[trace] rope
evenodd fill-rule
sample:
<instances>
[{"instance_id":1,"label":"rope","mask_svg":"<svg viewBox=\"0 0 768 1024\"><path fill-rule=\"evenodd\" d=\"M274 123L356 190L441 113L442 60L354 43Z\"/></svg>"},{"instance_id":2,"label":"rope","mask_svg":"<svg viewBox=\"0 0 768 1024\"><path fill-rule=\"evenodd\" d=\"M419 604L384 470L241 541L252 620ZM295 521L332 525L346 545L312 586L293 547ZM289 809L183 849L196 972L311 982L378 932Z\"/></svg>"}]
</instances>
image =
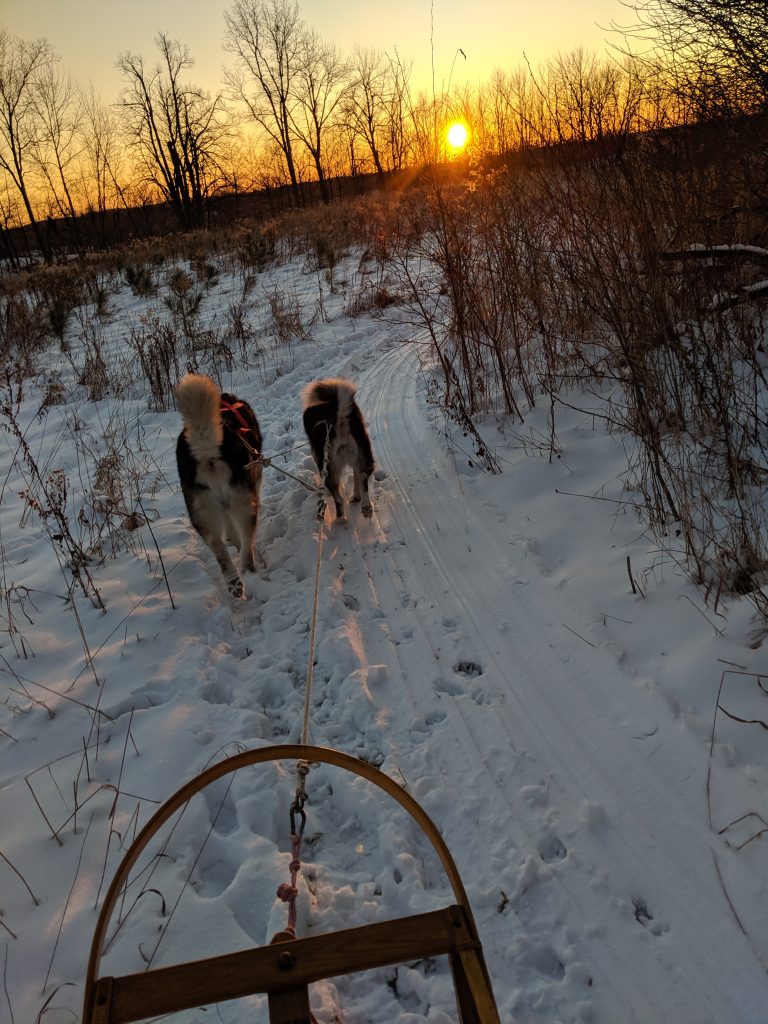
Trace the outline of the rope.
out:
<instances>
[{"instance_id":1,"label":"rope","mask_svg":"<svg viewBox=\"0 0 768 1024\"><path fill-rule=\"evenodd\" d=\"M320 470L321 480L320 486L318 489L318 496L317 519L322 520L324 516L326 505L324 494L327 478L331 438L331 424L326 422L326 437L323 450L322 466Z\"/></svg>"},{"instance_id":2,"label":"rope","mask_svg":"<svg viewBox=\"0 0 768 1024\"><path fill-rule=\"evenodd\" d=\"M314 594L310 622L309 650L306 677L304 712L302 734L302 744L308 744L311 691L313 681L314 665L314 653L316 630L317 612L319 600L319 588L322 550L324 533L322 524L318 533Z\"/></svg>"},{"instance_id":3,"label":"rope","mask_svg":"<svg viewBox=\"0 0 768 1024\"><path fill-rule=\"evenodd\" d=\"M277 890L277 897L288 904L288 919L285 931L271 940L276 941L281 935L287 933L289 937L295 937L297 915L296 902L298 894L297 877L301 867L301 848L306 819L304 807L307 798L305 782L310 769L307 760L298 760L296 768L296 787L289 813L290 819L291 861L289 866L290 882L281 884ZM318 535L314 593L311 616L309 646L302 733L302 745L308 745L310 709L314 666L314 654L323 536L323 528L321 524ZM297 814L299 818L299 823L297 828Z\"/></svg>"},{"instance_id":4,"label":"rope","mask_svg":"<svg viewBox=\"0 0 768 1024\"><path fill-rule=\"evenodd\" d=\"M295 797L290 809L291 845L290 882L281 884L277 890L277 897L288 904L288 921L285 929L272 938L272 943L295 938L297 918L296 901L298 894L297 879L301 866L301 848L306 819L304 804L306 797L304 783L309 770L309 763L300 759L297 763L297 784ZM310 1024L317 1024L314 1014L310 1011ZM300 824L296 827L296 813L300 814Z\"/></svg>"},{"instance_id":5,"label":"rope","mask_svg":"<svg viewBox=\"0 0 768 1024\"><path fill-rule=\"evenodd\" d=\"M306 821L304 806L306 802L306 778L309 772L309 763L305 760L298 760L296 768L296 786L293 801L290 808L290 833L291 843L290 882L281 884L277 890L277 897L288 904L288 922L284 933L279 933L273 941L283 934L295 937L297 913L296 902L298 894L297 877L301 867L301 844ZM302 744L307 745L309 741L309 727L314 666L315 646L324 529L322 521L318 529L314 589L310 620L309 648L306 677L302 733ZM327 476L327 466L330 447L330 424L327 428L321 472L321 486L317 489L319 494L318 519L322 520L325 508L323 493ZM297 814L300 820L297 828Z\"/></svg>"},{"instance_id":6,"label":"rope","mask_svg":"<svg viewBox=\"0 0 768 1024\"><path fill-rule=\"evenodd\" d=\"M311 492L317 492L320 490L314 485L309 483L292 473L279 466L275 465L272 458L267 457L251 448L251 453L256 456L253 460L246 464L245 469L249 468L255 465L261 465L267 467L272 467L282 474L295 480Z\"/></svg>"},{"instance_id":7,"label":"rope","mask_svg":"<svg viewBox=\"0 0 768 1024\"><path fill-rule=\"evenodd\" d=\"M285 930L291 932L295 937L297 916L296 907L296 900L298 893L296 883L301 864L300 857L302 838L301 834L291 833L291 847L292 859L290 865L290 883L282 883L277 890L277 896L283 901L288 903L288 922Z\"/></svg>"}]
</instances>

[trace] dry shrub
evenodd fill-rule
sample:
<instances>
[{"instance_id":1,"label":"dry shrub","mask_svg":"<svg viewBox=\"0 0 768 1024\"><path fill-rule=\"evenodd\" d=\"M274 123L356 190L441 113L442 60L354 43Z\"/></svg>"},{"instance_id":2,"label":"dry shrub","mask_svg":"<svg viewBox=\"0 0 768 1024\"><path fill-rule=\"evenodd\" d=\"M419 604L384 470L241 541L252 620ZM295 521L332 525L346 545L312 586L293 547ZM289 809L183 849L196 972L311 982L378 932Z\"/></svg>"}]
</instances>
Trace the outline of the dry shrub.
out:
<instances>
[{"instance_id":1,"label":"dry shrub","mask_svg":"<svg viewBox=\"0 0 768 1024\"><path fill-rule=\"evenodd\" d=\"M301 254L307 255L309 269L331 269L350 248L364 248L383 262L387 259L389 236L397 231L399 196L381 193L289 211L269 221L265 229L274 235L283 257L287 258Z\"/></svg>"},{"instance_id":2,"label":"dry shrub","mask_svg":"<svg viewBox=\"0 0 768 1024\"><path fill-rule=\"evenodd\" d=\"M360 286L345 304L344 311L347 316L355 317L370 313L381 312L391 306L399 304L404 297L390 284L382 282L371 282L363 280Z\"/></svg>"},{"instance_id":3,"label":"dry shrub","mask_svg":"<svg viewBox=\"0 0 768 1024\"><path fill-rule=\"evenodd\" d=\"M302 304L296 296L289 296L277 286L264 290L270 310L270 321L269 330L277 345L284 346L291 348L294 341L303 341L309 339L309 334L304 326L302 319Z\"/></svg>"},{"instance_id":4,"label":"dry shrub","mask_svg":"<svg viewBox=\"0 0 768 1024\"><path fill-rule=\"evenodd\" d=\"M102 341L95 332L90 332L84 339L83 349L84 357L84 363L78 382L87 389L89 401L99 401L106 397L111 391L111 383L109 367L104 356Z\"/></svg>"},{"instance_id":5,"label":"dry shrub","mask_svg":"<svg viewBox=\"0 0 768 1024\"><path fill-rule=\"evenodd\" d=\"M94 607L104 610L104 605L91 571L91 553L78 536L76 524L70 518L70 498L69 478L61 467L49 469L40 465L28 444L19 419L19 395L6 380L6 385L0 392L0 421L17 443L16 463L26 485L20 493L25 506L25 515L31 513L38 519L63 571L71 573L72 585L77 585Z\"/></svg>"},{"instance_id":6,"label":"dry shrub","mask_svg":"<svg viewBox=\"0 0 768 1024\"><path fill-rule=\"evenodd\" d=\"M123 268L123 275L126 283L137 297L147 297L157 294L157 285L150 266L144 263L136 262L130 262Z\"/></svg>"},{"instance_id":7,"label":"dry shrub","mask_svg":"<svg viewBox=\"0 0 768 1024\"><path fill-rule=\"evenodd\" d=\"M143 462L141 449L130 435L125 423L113 415L97 447L105 449L104 453L96 456L91 490L84 494L78 521L88 534L89 550L113 557L125 547L131 548L136 540L136 531L148 522L141 497L148 466Z\"/></svg>"},{"instance_id":8,"label":"dry shrub","mask_svg":"<svg viewBox=\"0 0 768 1024\"><path fill-rule=\"evenodd\" d=\"M87 275L83 267L76 263L59 266L48 267L42 272L28 279L27 292L33 302L43 313L47 322L48 331L58 338L63 344L67 327L71 316L75 309L82 305L88 299Z\"/></svg>"},{"instance_id":9,"label":"dry shrub","mask_svg":"<svg viewBox=\"0 0 768 1024\"><path fill-rule=\"evenodd\" d=\"M131 328L131 340L144 376L149 384L151 405L157 411L164 411L173 407L172 392L181 375L180 340L173 325L164 323L156 316L148 316L141 319L140 326Z\"/></svg>"},{"instance_id":10,"label":"dry shrub","mask_svg":"<svg viewBox=\"0 0 768 1024\"><path fill-rule=\"evenodd\" d=\"M24 376L30 375L34 370L37 357L47 342L47 331L45 322L39 307L34 307L27 295L21 292L0 297L0 360L4 363L15 362Z\"/></svg>"},{"instance_id":11,"label":"dry shrub","mask_svg":"<svg viewBox=\"0 0 768 1024\"><path fill-rule=\"evenodd\" d=\"M607 425L630 434L627 483L642 495L646 519L659 538L711 595L746 592L765 613L762 586L768 578L768 385L759 348L765 333L756 300L766 292L747 290L763 277L768 255L752 256L759 268L719 255L716 246L738 242L742 223L722 218L724 183L737 181L738 150L696 146L687 133L617 138L592 149L570 145L511 159L496 171L479 171L463 184L434 179L422 195L412 195L404 206L413 226L402 237L395 256L412 318L429 331L442 375L442 403L469 430L477 416L494 407L522 418L544 396L551 404L552 442L558 401L573 402L565 393L586 385L596 398L602 397ZM697 242L707 259L688 260L679 256Z\"/></svg>"},{"instance_id":12,"label":"dry shrub","mask_svg":"<svg viewBox=\"0 0 768 1024\"><path fill-rule=\"evenodd\" d=\"M276 261L276 242L274 229L268 226L259 231L250 229L244 230L235 240L234 250L237 259L244 270L262 272Z\"/></svg>"},{"instance_id":13,"label":"dry shrub","mask_svg":"<svg viewBox=\"0 0 768 1024\"><path fill-rule=\"evenodd\" d=\"M178 266L169 273L167 285L170 292L164 298L165 303L171 313L176 325L180 326L186 336L190 338L196 334L203 293L195 284L194 280L188 272Z\"/></svg>"}]
</instances>

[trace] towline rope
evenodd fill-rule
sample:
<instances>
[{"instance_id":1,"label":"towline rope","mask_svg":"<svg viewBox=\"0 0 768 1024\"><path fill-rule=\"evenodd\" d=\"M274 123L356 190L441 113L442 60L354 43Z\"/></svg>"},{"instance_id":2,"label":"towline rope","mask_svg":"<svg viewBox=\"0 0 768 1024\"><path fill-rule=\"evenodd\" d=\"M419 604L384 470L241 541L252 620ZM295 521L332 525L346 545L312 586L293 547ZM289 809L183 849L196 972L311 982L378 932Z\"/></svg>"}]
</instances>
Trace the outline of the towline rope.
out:
<instances>
[{"instance_id":1,"label":"towline rope","mask_svg":"<svg viewBox=\"0 0 768 1024\"><path fill-rule=\"evenodd\" d=\"M244 404L240 400L231 403L221 399L221 411L229 411L239 423L237 434L252 458L245 468L249 468L256 465L271 466L318 495L317 518L320 523L318 531L314 591L310 620L309 648L306 678L302 733L302 744L306 746L309 741L309 725L314 664L316 628L322 553L324 535L323 520L326 505L324 495L330 446L331 424L327 425L322 464L320 487L310 484L294 474L274 464L273 459L264 455L247 438L254 433L240 410ZM304 807L307 799L305 782L309 771L309 763L305 760L298 760L296 770L296 784L294 798L289 810L290 824L291 858L289 866L290 882L281 884L277 890L277 897L288 904L288 921L285 929L273 936L272 943L295 937L297 913L296 902L298 894L297 879L301 866L301 847L306 818ZM316 1024L314 1016L311 1021Z\"/></svg>"},{"instance_id":2,"label":"towline rope","mask_svg":"<svg viewBox=\"0 0 768 1024\"><path fill-rule=\"evenodd\" d=\"M306 760L297 760L294 798L289 810L291 847L290 882L281 884L277 890L277 897L288 904L288 922L285 930L276 934L272 941L280 941L281 937L295 937L297 913L296 902L298 894L297 879L301 866L301 847L306 818L304 807L307 799L306 780L310 767ZM310 629L301 743L308 746L312 688L314 671L316 631L323 543L325 502L323 496L327 475L327 469L330 446L330 424L327 429L321 472L321 485L317 489L319 497L317 515L319 522L317 538L314 591L310 619Z\"/></svg>"}]
</instances>

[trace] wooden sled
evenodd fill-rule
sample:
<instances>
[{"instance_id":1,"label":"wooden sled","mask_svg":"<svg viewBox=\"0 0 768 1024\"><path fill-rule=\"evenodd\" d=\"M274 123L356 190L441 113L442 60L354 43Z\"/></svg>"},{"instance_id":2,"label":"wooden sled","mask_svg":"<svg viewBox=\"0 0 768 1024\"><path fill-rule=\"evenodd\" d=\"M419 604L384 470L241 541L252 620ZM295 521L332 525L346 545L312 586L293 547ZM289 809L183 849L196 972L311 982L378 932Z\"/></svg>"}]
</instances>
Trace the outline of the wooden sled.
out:
<instances>
[{"instance_id":1,"label":"wooden sled","mask_svg":"<svg viewBox=\"0 0 768 1024\"><path fill-rule=\"evenodd\" d=\"M409 794L379 770L356 758L328 748L294 744L271 746L241 753L212 766L182 787L148 821L124 857L106 895L92 940L85 986L82 1024L123 1024L254 994L268 994L269 1024L312 1024L308 985L323 979L439 955L449 956L460 1024L499 1024L499 1017L470 906L454 861L431 819ZM280 760L327 763L359 775L387 793L407 811L429 838L449 879L456 902L445 909L307 938L292 938L289 933L279 933L268 946L118 977L97 976L105 938L115 904L132 868L152 837L191 797L221 777L251 765Z\"/></svg>"}]
</instances>

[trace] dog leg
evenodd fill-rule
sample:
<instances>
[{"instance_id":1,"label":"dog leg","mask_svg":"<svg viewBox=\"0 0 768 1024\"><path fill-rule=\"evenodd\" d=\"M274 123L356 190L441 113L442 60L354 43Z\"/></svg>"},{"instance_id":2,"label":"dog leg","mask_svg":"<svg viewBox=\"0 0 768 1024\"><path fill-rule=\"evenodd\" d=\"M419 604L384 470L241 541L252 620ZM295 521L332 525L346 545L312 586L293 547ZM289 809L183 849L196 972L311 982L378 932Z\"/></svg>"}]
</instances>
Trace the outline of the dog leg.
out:
<instances>
[{"instance_id":1,"label":"dog leg","mask_svg":"<svg viewBox=\"0 0 768 1024\"><path fill-rule=\"evenodd\" d=\"M354 481L354 491L350 502L358 503L362 500L361 511L366 518L371 518L373 511L368 488L369 474L360 470L357 466L353 467Z\"/></svg>"},{"instance_id":2,"label":"dog leg","mask_svg":"<svg viewBox=\"0 0 768 1024\"><path fill-rule=\"evenodd\" d=\"M241 533L240 558L242 571L256 572L256 542L257 516L256 512L252 512L239 523Z\"/></svg>"},{"instance_id":3,"label":"dog leg","mask_svg":"<svg viewBox=\"0 0 768 1024\"><path fill-rule=\"evenodd\" d=\"M229 517L227 524L225 536L225 543L229 546L234 547L239 553L241 550L241 539L237 524L235 522L233 517Z\"/></svg>"},{"instance_id":4,"label":"dog leg","mask_svg":"<svg viewBox=\"0 0 768 1024\"><path fill-rule=\"evenodd\" d=\"M232 501L227 511L227 531L237 538L237 547L240 554L241 572L256 572L256 525L258 521L259 509L259 503L258 496L248 487L241 485L232 489Z\"/></svg>"},{"instance_id":5,"label":"dog leg","mask_svg":"<svg viewBox=\"0 0 768 1024\"><path fill-rule=\"evenodd\" d=\"M244 585L221 537L214 535L208 530L200 531L202 538L214 555L220 567L229 594L235 598L244 598Z\"/></svg>"},{"instance_id":6,"label":"dog leg","mask_svg":"<svg viewBox=\"0 0 768 1024\"><path fill-rule=\"evenodd\" d=\"M339 481L333 466L329 466L325 483L328 490L331 494L334 500L336 515L337 518L344 518L344 509L343 500L341 496L339 485Z\"/></svg>"}]
</instances>

